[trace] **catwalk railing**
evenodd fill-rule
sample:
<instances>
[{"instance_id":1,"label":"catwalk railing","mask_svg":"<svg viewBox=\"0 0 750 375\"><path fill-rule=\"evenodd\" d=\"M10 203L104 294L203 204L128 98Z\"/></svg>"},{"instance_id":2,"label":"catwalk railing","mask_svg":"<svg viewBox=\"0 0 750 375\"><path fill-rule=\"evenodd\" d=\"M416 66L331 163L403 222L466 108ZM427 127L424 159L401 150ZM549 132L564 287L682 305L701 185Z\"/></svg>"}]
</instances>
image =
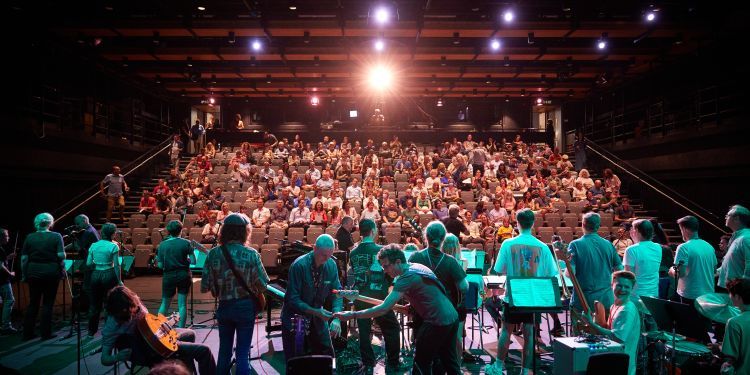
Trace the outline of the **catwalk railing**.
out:
<instances>
[{"instance_id":1,"label":"catwalk railing","mask_svg":"<svg viewBox=\"0 0 750 375\"><path fill-rule=\"evenodd\" d=\"M587 146L587 150L593 153L606 162L610 166L620 170L626 174L633 180L649 188L666 199L667 201L703 221L721 233L726 233L723 226L717 223L721 223L722 216L716 214L690 199L681 194L655 178L626 161L620 158L592 140L586 138Z\"/></svg>"},{"instance_id":2,"label":"catwalk railing","mask_svg":"<svg viewBox=\"0 0 750 375\"><path fill-rule=\"evenodd\" d=\"M171 146L172 136L170 135L164 140L125 166L121 168L123 176L127 177L136 175L158 165L160 161L158 157L163 155L167 155ZM100 182L99 181L56 209L53 213L58 223L65 218L89 204L100 195Z\"/></svg>"}]
</instances>

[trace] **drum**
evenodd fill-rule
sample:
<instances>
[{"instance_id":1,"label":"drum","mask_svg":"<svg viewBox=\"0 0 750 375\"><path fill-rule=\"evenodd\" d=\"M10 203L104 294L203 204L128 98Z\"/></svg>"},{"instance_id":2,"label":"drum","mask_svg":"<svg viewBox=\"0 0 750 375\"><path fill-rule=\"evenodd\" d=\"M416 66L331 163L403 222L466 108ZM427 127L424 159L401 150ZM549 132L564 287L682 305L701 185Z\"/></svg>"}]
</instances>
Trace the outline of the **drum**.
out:
<instances>
[{"instance_id":1,"label":"drum","mask_svg":"<svg viewBox=\"0 0 750 375\"><path fill-rule=\"evenodd\" d=\"M710 359L711 355L711 351L706 345L697 342L683 341L678 341L673 346L671 342L666 343L667 357L671 359L671 355L675 355L675 363L679 368L692 367L696 362Z\"/></svg>"}]
</instances>

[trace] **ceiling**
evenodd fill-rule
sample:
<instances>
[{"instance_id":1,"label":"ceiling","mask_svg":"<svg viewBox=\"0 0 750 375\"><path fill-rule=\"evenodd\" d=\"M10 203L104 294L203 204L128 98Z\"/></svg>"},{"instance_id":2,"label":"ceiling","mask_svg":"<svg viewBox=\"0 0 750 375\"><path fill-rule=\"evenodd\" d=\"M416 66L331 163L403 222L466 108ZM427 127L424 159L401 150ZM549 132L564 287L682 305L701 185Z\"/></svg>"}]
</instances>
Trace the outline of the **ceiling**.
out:
<instances>
[{"instance_id":1,"label":"ceiling","mask_svg":"<svg viewBox=\"0 0 750 375\"><path fill-rule=\"evenodd\" d=\"M11 7L21 15L39 17L53 37L124 76L172 94L198 98L212 95L217 97L280 98L310 96L356 97L373 92L365 83L369 67L380 63L394 70L393 92L406 97L510 97L581 98L595 90L633 79L690 54L714 40L715 19L698 15L702 10L685 2L658 4L634 1L534 1L518 2L454 0L398 1L267 1L235 0L201 1L106 1L66 2L23 2ZM384 4L397 12L386 26L378 26L373 18L376 4ZM506 24L500 16L505 9L514 9L515 21ZM651 24L643 20L646 10L655 10L658 18ZM609 46L601 52L595 45L604 32ZM372 46L379 37L385 42L385 51L377 53ZM502 43L499 52L489 48L492 38ZM253 41L262 42L262 50L257 52L250 47Z\"/></svg>"}]
</instances>

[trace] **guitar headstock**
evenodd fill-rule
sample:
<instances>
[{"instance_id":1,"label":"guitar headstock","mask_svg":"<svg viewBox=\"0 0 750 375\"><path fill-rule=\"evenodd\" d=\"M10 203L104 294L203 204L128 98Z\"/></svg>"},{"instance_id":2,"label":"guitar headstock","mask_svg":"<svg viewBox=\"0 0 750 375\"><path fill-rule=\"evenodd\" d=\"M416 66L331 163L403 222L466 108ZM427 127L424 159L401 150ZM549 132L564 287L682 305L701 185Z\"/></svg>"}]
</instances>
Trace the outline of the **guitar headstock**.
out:
<instances>
[{"instance_id":1,"label":"guitar headstock","mask_svg":"<svg viewBox=\"0 0 750 375\"><path fill-rule=\"evenodd\" d=\"M334 293L343 298L345 298L350 301L352 301L356 300L359 295L360 295L358 290L354 289L343 289L339 290L335 290Z\"/></svg>"}]
</instances>

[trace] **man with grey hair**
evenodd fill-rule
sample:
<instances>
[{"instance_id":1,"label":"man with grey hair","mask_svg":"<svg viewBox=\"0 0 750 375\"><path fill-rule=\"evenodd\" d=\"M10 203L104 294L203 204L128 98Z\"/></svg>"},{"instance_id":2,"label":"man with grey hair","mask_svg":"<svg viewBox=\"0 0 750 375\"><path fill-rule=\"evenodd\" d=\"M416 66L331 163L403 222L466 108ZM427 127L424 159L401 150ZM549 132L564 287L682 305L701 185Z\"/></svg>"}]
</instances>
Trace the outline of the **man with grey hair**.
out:
<instances>
[{"instance_id":1,"label":"man with grey hair","mask_svg":"<svg viewBox=\"0 0 750 375\"><path fill-rule=\"evenodd\" d=\"M333 290L341 289L337 267L334 261L331 257L336 247L335 239L327 234L322 234L317 238L313 247L313 251L296 259L289 269L288 282L281 314L282 328L282 337L286 361L305 354L317 354L333 356L331 336L337 337L341 332L341 325L339 319L333 319L329 325L328 320L332 317L332 313L340 312L343 308L342 300L334 294ZM301 353L296 350L294 322L298 319L303 319L309 321L309 333L305 339L305 350ZM327 300L331 301L332 311L327 311L323 307Z\"/></svg>"},{"instance_id":2,"label":"man with grey hair","mask_svg":"<svg viewBox=\"0 0 750 375\"><path fill-rule=\"evenodd\" d=\"M469 231L465 224L459 219L460 207L454 203L449 206L449 216L443 219L442 223L447 232L453 234L460 239L460 234L469 235Z\"/></svg>"},{"instance_id":3,"label":"man with grey hair","mask_svg":"<svg viewBox=\"0 0 750 375\"><path fill-rule=\"evenodd\" d=\"M571 264L571 268L566 270L568 275L575 275L584 295L580 295L574 290L572 295L571 306L579 311L582 311L582 302L581 298L585 298L589 307L593 309L595 300L601 302L607 312L614 301L614 295L610 286L612 272L624 269L619 256L613 245L598 234L601 221L600 215L592 211L583 215L582 222L583 236L569 243L567 256ZM559 245L559 239L552 246ZM567 254L561 254L564 258Z\"/></svg>"},{"instance_id":4,"label":"man with grey hair","mask_svg":"<svg viewBox=\"0 0 750 375\"><path fill-rule=\"evenodd\" d=\"M80 214L75 217L74 222L77 235L74 242L66 246L66 251L73 250L79 254L76 258L81 260L79 269L83 276L83 292L79 300L81 304L79 311L83 311L89 301L91 277L91 271L87 265L88 251L92 244L100 240L100 234L90 223L88 216Z\"/></svg>"},{"instance_id":5,"label":"man with grey hair","mask_svg":"<svg viewBox=\"0 0 750 375\"><path fill-rule=\"evenodd\" d=\"M750 229L750 210L743 206L739 205L735 205L731 207L726 216L726 226L730 228L733 232L729 242L727 252L723 259L719 272L718 286L726 289L727 282L735 278L750 278Z\"/></svg>"}]
</instances>

